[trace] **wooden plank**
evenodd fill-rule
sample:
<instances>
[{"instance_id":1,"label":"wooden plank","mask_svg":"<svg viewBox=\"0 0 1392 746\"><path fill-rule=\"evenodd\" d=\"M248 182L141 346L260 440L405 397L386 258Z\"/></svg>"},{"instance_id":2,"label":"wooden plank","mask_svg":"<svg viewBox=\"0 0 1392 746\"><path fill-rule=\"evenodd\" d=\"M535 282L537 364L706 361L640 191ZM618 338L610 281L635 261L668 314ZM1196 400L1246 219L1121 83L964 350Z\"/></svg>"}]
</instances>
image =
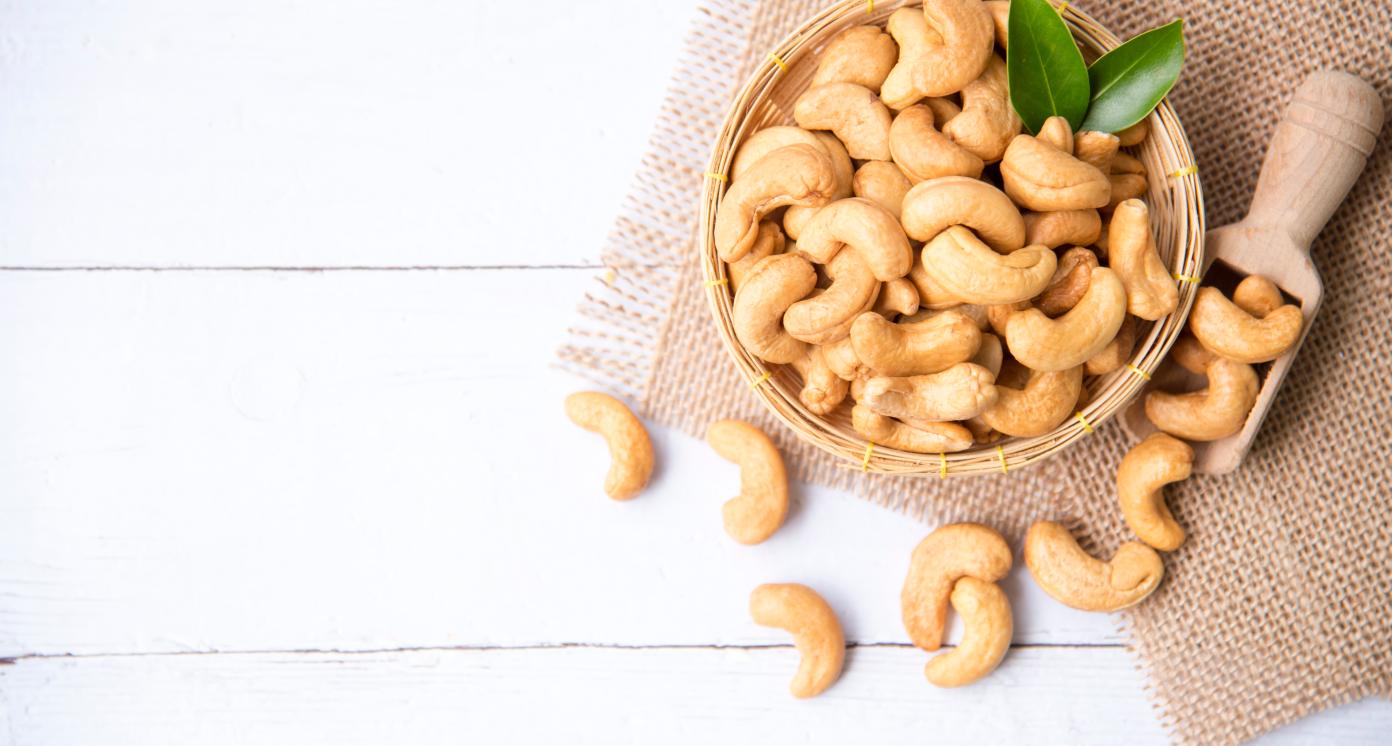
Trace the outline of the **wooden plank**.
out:
<instances>
[{"instance_id":1,"label":"wooden plank","mask_svg":"<svg viewBox=\"0 0 1392 746\"><path fill-rule=\"evenodd\" d=\"M602 8L560 0L505 2L318 0L300 2L55 0L1 5L0 174L0 266L194 266L493 265L594 263L644 148L696 1L612 0Z\"/></svg>"},{"instance_id":2,"label":"wooden plank","mask_svg":"<svg viewBox=\"0 0 1392 746\"><path fill-rule=\"evenodd\" d=\"M822 697L800 702L786 692L797 654L787 647L767 649L560 649L342 654L153 656L26 660L0 670L0 726L15 746L101 743L109 746L179 744L298 744L617 743L707 744L712 743L980 743L1161 744L1166 740L1127 653L1117 648L1016 650L983 684L958 690L937 690L922 680L923 653L907 648L860 648L850 651L844 677ZM1259 741L1264 744L1375 743L1392 731L1392 704L1370 700L1307 719Z\"/></svg>"},{"instance_id":3,"label":"wooden plank","mask_svg":"<svg viewBox=\"0 0 1392 746\"><path fill-rule=\"evenodd\" d=\"M570 318L562 307L595 280L592 271L459 271L451 272L0 272L0 346L11 363L0 371L0 649L0 657L30 654L309 649L367 649L451 645L767 643L780 638L747 620L746 595L759 582L797 579L819 588L840 611L851 640L903 642L897 598L909 552L928 527L849 496L803 487L788 525L761 547L736 546L721 529L720 505L737 490L737 471L697 440L672 432L655 432L662 466L650 493L628 503L612 503L599 490L608 459L602 440L571 425L562 415L561 399L584 384L547 366ZM1117 643L1111 619L1068 609L1046 598L1020 570L1005 582L1016 606L1017 643Z\"/></svg>"}]
</instances>

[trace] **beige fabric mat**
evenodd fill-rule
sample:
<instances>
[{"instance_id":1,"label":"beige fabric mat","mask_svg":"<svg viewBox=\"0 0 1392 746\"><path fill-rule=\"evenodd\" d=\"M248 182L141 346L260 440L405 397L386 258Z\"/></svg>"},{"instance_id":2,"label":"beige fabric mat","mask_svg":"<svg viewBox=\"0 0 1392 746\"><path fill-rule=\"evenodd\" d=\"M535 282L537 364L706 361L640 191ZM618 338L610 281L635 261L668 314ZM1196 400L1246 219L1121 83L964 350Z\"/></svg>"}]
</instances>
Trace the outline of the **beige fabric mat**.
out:
<instances>
[{"instance_id":1,"label":"beige fabric mat","mask_svg":"<svg viewBox=\"0 0 1392 746\"><path fill-rule=\"evenodd\" d=\"M1191 536L1179 551L1167 556L1168 578L1153 598L1118 617L1149 679L1158 715L1178 742L1234 744L1313 712L1367 696L1392 694L1392 377L1388 372L1392 351L1392 158L1385 130L1363 177L1312 249L1327 286L1323 309L1245 467L1226 477L1198 477L1171 491L1169 503ZM1063 519L1108 556L1127 535L1113 495L1113 472L1129 441L1115 421L1053 461L1007 475L948 481L873 476L836 466L828 456L794 440L755 400L720 346L703 295L693 240L702 175L724 110L741 81L775 43L825 4L825 0L706 0L697 13L636 181L603 253L607 271L580 305L580 320L559 356L564 366L629 399L647 419L699 436L713 419L738 416L763 425L780 443L796 478L854 492L933 523L972 518L997 526L1017 539L1035 518ZM1328 4L1254 0L1242 3L1159 0L1087 0L1077 5L1123 38L1181 16L1187 17L1188 62L1172 98L1196 152L1212 227L1238 220L1246 208L1272 128L1290 95L1307 72L1325 67L1350 70L1373 82L1387 105L1392 94L1392 6L1387 0L1347 0Z\"/></svg>"}]
</instances>

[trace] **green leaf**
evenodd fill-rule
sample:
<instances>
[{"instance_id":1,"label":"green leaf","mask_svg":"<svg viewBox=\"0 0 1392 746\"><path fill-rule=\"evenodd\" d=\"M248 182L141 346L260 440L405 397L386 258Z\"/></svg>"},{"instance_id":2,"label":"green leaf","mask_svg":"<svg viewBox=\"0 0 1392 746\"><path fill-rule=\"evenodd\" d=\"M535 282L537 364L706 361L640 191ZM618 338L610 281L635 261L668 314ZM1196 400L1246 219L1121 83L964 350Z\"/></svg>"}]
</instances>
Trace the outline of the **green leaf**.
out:
<instances>
[{"instance_id":1,"label":"green leaf","mask_svg":"<svg viewBox=\"0 0 1392 746\"><path fill-rule=\"evenodd\" d=\"M1182 19L1136 36L1109 52L1092 64L1088 71L1091 90L1091 101L1082 129L1116 133L1134 124L1146 116L1170 90L1177 80L1184 58Z\"/></svg>"},{"instance_id":2,"label":"green leaf","mask_svg":"<svg viewBox=\"0 0 1392 746\"><path fill-rule=\"evenodd\" d=\"M1062 18L1046 0L1012 0L1009 8L1007 66L1011 103L1031 133L1037 132L1047 118L1055 115L1065 117L1076 131L1087 111L1089 98L1088 71L1081 54Z\"/></svg>"}]
</instances>

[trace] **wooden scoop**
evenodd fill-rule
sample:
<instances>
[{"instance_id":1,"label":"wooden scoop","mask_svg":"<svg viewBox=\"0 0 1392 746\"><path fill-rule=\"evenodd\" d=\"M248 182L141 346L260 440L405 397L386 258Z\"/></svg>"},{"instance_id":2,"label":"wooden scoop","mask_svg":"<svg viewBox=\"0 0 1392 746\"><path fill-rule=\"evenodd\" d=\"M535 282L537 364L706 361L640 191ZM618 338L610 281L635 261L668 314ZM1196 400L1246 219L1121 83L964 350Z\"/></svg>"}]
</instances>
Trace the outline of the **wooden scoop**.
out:
<instances>
[{"instance_id":1,"label":"wooden scoop","mask_svg":"<svg viewBox=\"0 0 1392 746\"><path fill-rule=\"evenodd\" d=\"M1366 164L1384 119L1380 98L1372 86L1352 74L1333 71L1313 72L1296 92L1270 142L1248 214L1242 221L1207 232L1203 282L1230 293L1240 279L1253 273L1271 279L1304 314L1304 326L1299 340L1279 358L1256 368L1262 382L1258 398L1241 431L1230 437L1207 443L1195 443L1195 472L1219 474L1233 471L1243 460L1319 309L1322 298L1322 282L1309 256L1310 244L1346 196ZM1167 360L1154 375L1151 387L1173 391L1202 388L1205 381ZM1156 430L1145 416L1143 397L1138 397L1122 416L1123 425L1133 436L1142 437Z\"/></svg>"}]
</instances>

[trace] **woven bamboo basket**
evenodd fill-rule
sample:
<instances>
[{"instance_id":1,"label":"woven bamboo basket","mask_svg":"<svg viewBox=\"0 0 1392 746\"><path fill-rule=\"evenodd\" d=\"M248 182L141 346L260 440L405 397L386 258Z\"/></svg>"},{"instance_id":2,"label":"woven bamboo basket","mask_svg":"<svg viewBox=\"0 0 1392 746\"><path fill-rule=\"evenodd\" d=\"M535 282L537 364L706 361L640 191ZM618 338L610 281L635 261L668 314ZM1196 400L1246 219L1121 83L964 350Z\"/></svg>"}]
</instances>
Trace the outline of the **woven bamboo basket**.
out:
<instances>
[{"instance_id":1,"label":"woven bamboo basket","mask_svg":"<svg viewBox=\"0 0 1392 746\"><path fill-rule=\"evenodd\" d=\"M926 454L900 451L870 443L851 428L848 404L825 418L809 412L797 397L802 382L791 366L769 365L753 356L736 340L732 319L732 295L712 238L715 216L727 183L716 175L727 174L738 145L750 134L769 125L792 124L792 106L815 72L818 53L837 33L853 25L884 25L894 10L922 2L874 2L845 0L816 15L780 43L752 73L727 113L710 161L701 203L699 249L711 307L720 337L742 375L768 409L802 439L840 458L847 468L908 476L953 477L1003 472L1039 462L1089 434L1128 404L1142 389L1184 327L1198 287L1190 278L1198 277L1203 259L1203 200L1192 152L1178 118L1166 99L1149 117L1151 135L1131 152L1145 164L1150 188L1144 198L1149 206L1157 248L1181 285L1178 310L1157 322L1140 322L1130 366L1085 381L1084 397L1076 415L1045 435L1029 438L1013 437L958 453ZM1119 40L1088 15L1065 3L1061 14L1089 61L1119 45Z\"/></svg>"}]
</instances>

